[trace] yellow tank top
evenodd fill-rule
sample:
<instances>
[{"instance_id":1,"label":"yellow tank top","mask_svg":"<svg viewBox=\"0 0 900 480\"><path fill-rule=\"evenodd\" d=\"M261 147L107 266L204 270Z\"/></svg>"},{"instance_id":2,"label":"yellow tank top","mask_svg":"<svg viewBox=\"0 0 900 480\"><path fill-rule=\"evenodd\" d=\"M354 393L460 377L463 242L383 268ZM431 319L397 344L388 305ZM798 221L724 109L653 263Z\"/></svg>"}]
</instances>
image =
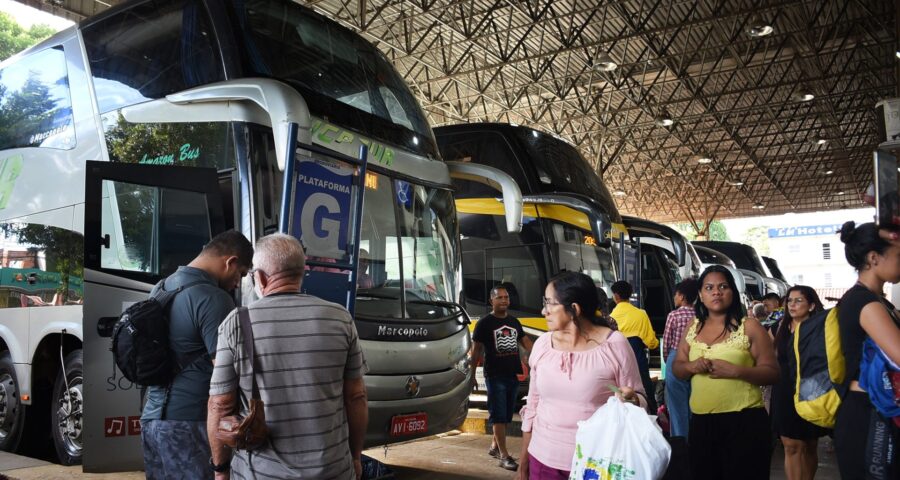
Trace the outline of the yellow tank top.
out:
<instances>
[{"instance_id":1,"label":"yellow tank top","mask_svg":"<svg viewBox=\"0 0 900 480\"><path fill-rule=\"evenodd\" d=\"M763 407L763 402L760 387L745 381L736 379L713 379L707 374L692 375L691 384L690 408L693 413L700 414L735 412L750 408ZM755 362L750 351L750 339L744 334L744 323L724 341L710 346L696 339L699 322L696 318L690 326L685 338L689 345L689 361L701 358L725 360L733 364L747 367L754 366Z\"/></svg>"}]
</instances>

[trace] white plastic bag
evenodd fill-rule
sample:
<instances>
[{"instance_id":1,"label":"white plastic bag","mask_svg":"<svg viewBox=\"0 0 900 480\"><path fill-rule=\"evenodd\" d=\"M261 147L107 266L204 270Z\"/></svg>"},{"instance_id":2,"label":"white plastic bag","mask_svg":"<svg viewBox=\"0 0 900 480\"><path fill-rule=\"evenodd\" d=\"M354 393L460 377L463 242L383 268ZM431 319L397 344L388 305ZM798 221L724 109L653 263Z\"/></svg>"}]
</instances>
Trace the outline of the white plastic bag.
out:
<instances>
[{"instance_id":1,"label":"white plastic bag","mask_svg":"<svg viewBox=\"0 0 900 480\"><path fill-rule=\"evenodd\" d=\"M643 409L630 403L624 403L613 396L588 419L578 422L578 430L576 436L576 448L572 462L569 480L658 480L664 475L671 455L671 447L663 436L659 427Z\"/></svg>"}]
</instances>

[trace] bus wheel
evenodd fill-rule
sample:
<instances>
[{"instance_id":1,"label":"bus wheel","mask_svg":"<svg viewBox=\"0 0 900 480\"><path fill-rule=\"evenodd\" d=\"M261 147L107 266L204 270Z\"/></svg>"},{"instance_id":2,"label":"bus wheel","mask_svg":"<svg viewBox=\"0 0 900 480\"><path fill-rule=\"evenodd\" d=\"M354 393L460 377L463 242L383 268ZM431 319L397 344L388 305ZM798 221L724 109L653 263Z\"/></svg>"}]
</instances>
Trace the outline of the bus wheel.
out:
<instances>
[{"instance_id":1,"label":"bus wheel","mask_svg":"<svg viewBox=\"0 0 900 480\"><path fill-rule=\"evenodd\" d=\"M59 461L64 465L81 464L83 448L82 440L83 424L83 367L82 350L78 349L68 354L64 360L65 368L57 377L53 390L52 409L53 440Z\"/></svg>"},{"instance_id":2,"label":"bus wheel","mask_svg":"<svg viewBox=\"0 0 900 480\"><path fill-rule=\"evenodd\" d=\"M8 352L0 352L0 450L7 451L15 451L18 447L22 437L25 420L24 406L20 402L18 383L11 358Z\"/></svg>"}]
</instances>

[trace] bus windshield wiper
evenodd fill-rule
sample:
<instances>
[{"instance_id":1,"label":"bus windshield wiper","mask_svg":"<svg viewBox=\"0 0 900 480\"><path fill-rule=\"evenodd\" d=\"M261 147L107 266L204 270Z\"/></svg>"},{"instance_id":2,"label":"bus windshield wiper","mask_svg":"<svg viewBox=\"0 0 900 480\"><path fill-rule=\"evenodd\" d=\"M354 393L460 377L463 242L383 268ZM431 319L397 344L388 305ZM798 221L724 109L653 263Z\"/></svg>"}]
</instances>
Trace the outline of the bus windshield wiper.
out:
<instances>
[{"instance_id":1,"label":"bus windshield wiper","mask_svg":"<svg viewBox=\"0 0 900 480\"><path fill-rule=\"evenodd\" d=\"M357 298L363 298L386 299L397 300L400 298L392 295L376 293L368 292L364 293L357 291Z\"/></svg>"},{"instance_id":2,"label":"bus windshield wiper","mask_svg":"<svg viewBox=\"0 0 900 480\"><path fill-rule=\"evenodd\" d=\"M461 305L457 303L448 301L436 300L407 300L407 303L414 304L429 305L438 306L450 309L456 309L462 311L463 309Z\"/></svg>"}]
</instances>

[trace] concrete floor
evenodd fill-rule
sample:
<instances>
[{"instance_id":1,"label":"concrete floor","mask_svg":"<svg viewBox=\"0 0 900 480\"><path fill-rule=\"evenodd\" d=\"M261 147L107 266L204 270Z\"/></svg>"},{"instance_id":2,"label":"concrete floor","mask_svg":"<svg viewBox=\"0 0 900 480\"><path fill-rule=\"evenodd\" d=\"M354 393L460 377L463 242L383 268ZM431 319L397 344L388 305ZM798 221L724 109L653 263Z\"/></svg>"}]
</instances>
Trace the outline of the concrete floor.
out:
<instances>
[{"instance_id":1,"label":"concrete floor","mask_svg":"<svg viewBox=\"0 0 900 480\"><path fill-rule=\"evenodd\" d=\"M487 451L490 446L490 436L482 434L454 432L421 440L390 446L385 453L384 447L367 450L365 454L390 466L394 472L397 480L515 479L517 474L500 468L496 460L488 456ZM4 475L11 479L25 480L122 479L144 479L143 472L134 472L107 474L85 474L79 466L65 467L6 453L0 451L0 478ZM833 454L827 453L824 442L820 442L820 466L816 476L816 480L839 480ZM779 445L774 449L771 480L785 480L783 469L783 451ZM516 458L521 445L521 438L511 437L508 443L511 451Z\"/></svg>"},{"instance_id":2,"label":"concrete floor","mask_svg":"<svg viewBox=\"0 0 900 480\"><path fill-rule=\"evenodd\" d=\"M491 437L483 434L453 432L427 439L389 446L386 452L384 448L369 449L363 453L390 466L398 480L438 479L443 480L472 479L515 479L517 474L500 468L497 460L487 454L491 441ZM510 437L508 441L508 447L513 457L518 458L522 438Z\"/></svg>"},{"instance_id":3,"label":"concrete floor","mask_svg":"<svg viewBox=\"0 0 900 480\"><path fill-rule=\"evenodd\" d=\"M488 435L473 433L452 433L388 447L387 452L382 448L366 450L365 454L390 466L394 472L397 480L412 480L512 479L516 478L516 473L507 471L499 467L496 460L487 454L491 439ZM819 446L819 468L816 474L816 480L839 480L834 453L828 453L824 439ZM783 449L779 442L773 453L771 472L771 480L786 480L783 465ZM511 453L517 458L521 443L521 438L510 437L508 441Z\"/></svg>"},{"instance_id":4,"label":"concrete floor","mask_svg":"<svg viewBox=\"0 0 900 480\"><path fill-rule=\"evenodd\" d=\"M515 479L517 474L500 468L497 460L487 454L491 440L491 436L481 433L452 432L415 441L367 450L365 454L390 466L397 480ZM26 480L122 479L128 480L145 478L142 472L134 472L107 474L91 474L83 473L80 466L65 467L0 451L0 480L6 475L9 479ZM828 453L825 439L819 445L819 468L815 480L839 480L834 454ZM773 452L771 480L785 480L783 468L783 450L779 443ZM509 437L508 444L510 451L514 457L518 458L521 445L521 437Z\"/></svg>"}]
</instances>

